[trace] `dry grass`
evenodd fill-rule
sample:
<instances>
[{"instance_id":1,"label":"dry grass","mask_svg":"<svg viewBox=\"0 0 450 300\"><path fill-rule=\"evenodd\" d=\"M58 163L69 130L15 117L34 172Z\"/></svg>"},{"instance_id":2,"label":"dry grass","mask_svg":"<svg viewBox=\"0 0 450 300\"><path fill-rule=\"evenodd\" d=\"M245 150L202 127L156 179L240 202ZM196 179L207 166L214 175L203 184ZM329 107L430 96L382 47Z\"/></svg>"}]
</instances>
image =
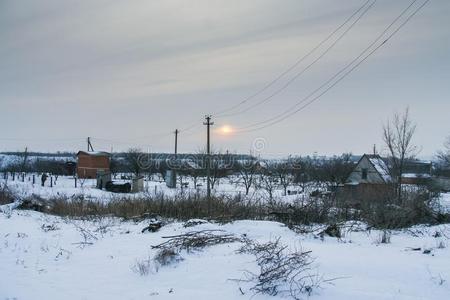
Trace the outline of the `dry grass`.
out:
<instances>
[{"instance_id":1,"label":"dry grass","mask_svg":"<svg viewBox=\"0 0 450 300\"><path fill-rule=\"evenodd\" d=\"M107 202L87 200L81 198L75 199L67 199L62 197L49 200L49 206L46 212L52 214L63 216L75 217L98 216L114 216L123 218L129 220L133 220L141 216L154 216L156 215L185 221L190 219L199 218L211 218L216 220L225 222L238 219L261 219L267 216L268 207L255 204L249 201L241 201L237 198L222 196L212 198L210 214L208 214L208 202L206 198L202 197L175 197L171 198L162 196L146 197L138 199L131 199L127 198L117 199Z\"/></svg>"}]
</instances>

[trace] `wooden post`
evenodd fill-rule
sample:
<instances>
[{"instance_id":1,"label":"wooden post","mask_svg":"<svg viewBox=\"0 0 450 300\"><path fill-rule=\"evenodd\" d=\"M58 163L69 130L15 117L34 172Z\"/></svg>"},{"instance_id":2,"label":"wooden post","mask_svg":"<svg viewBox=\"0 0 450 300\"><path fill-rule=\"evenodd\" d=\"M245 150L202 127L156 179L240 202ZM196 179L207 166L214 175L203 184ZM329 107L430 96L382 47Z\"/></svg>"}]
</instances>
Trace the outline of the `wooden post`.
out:
<instances>
[{"instance_id":1,"label":"wooden post","mask_svg":"<svg viewBox=\"0 0 450 300\"><path fill-rule=\"evenodd\" d=\"M33 173L32 178L32 183L34 186L35 182L35 176Z\"/></svg>"},{"instance_id":2,"label":"wooden post","mask_svg":"<svg viewBox=\"0 0 450 300\"><path fill-rule=\"evenodd\" d=\"M53 187L53 178L54 177L50 176L50 187Z\"/></svg>"},{"instance_id":3,"label":"wooden post","mask_svg":"<svg viewBox=\"0 0 450 300\"><path fill-rule=\"evenodd\" d=\"M77 188L77 177L74 177L75 188Z\"/></svg>"}]
</instances>

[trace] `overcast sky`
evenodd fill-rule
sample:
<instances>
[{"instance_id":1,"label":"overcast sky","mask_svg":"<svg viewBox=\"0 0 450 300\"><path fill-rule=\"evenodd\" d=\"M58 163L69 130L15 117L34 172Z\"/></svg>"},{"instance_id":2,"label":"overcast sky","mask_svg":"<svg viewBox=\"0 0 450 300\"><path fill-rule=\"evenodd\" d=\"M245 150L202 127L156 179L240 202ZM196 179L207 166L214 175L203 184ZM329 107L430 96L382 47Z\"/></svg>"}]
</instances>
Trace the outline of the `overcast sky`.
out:
<instances>
[{"instance_id":1,"label":"overcast sky","mask_svg":"<svg viewBox=\"0 0 450 300\"><path fill-rule=\"evenodd\" d=\"M27 146L34 151L78 150L86 148L85 137L92 136L95 150L123 150L136 145L144 150L169 152L173 150L173 129L199 125L179 134L179 152L197 151L205 146L204 114L213 114L214 125L212 141L216 150L248 153L255 145L266 155L362 153L371 151L374 143L382 151L381 126L390 115L409 106L412 119L418 124L414 142L423 148L422 156L434 155L450 132L450 0L432 0L395 36L351 74L318 100L284 121L258 131L225 135L216 129L225 125L240 128L268 119L295 105L366 48L403 9L408 6L411 0L378 0L332 49L284 90L270 100L243 113L220 118L214 116L217 112L234 106L260 90L311 50L367 1L267 0L133 1L93 0L80 1L64 0L0 0L0 151L19 150ZM281 86L321 54L333 38L273 86L234 110L239 112L259 101ZM415 7L424 1L418 0Z\"/></svg>"}]
</instances>

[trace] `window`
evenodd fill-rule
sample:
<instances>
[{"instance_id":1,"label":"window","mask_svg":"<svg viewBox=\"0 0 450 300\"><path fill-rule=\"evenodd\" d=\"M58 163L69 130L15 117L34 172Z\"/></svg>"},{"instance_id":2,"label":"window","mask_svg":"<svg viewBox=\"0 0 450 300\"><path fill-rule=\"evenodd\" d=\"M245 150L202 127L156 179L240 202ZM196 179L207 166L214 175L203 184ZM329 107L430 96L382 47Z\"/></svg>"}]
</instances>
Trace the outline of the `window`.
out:
<instances>
[{"instance_id":1,"label":"window","mask_svg":"<svg viewBox=\"0 0 450 300\"><path fill-rule=\"evenodd\" d=\"M362 179L365 180L367 179L368 169L367 168L363 168L362 171Z\"/></svg>"}]
</instances>

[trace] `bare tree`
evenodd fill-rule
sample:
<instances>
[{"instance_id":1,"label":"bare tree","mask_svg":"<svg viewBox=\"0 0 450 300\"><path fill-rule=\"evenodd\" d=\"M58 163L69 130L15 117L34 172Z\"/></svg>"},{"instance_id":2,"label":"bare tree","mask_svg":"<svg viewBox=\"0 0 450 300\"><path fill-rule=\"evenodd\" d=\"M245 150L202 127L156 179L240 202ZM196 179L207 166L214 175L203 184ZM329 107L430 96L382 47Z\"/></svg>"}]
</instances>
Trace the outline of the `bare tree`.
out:
<instances>
[{"instance_id":1,"label":"bare tree","mask_svg":"<svg viewBox=\"0 0 450 300\"><path fill-rule=\"evenodd\" d=\"M287 189L294 181L294 174L292 164L290 160L290 158L288 161L281 163L277 163L273 168L272 167L274 176L275 176L279 179L279 183L282 188L283 188L284 196L288 195L287 194Z\"/></svg>"},{"instance_id":2,"label":"bare tree","mask_svg":"<svg viewBox=\"0 0 450 300\"><path fill-rule=\"evenodd\" d=\"M270 201L271 200L273 200L273 195L275 190L278 185L278 181L276 176L274 176L273 169L273 165L270 163L266 161L264 164L263 170L260 175L258 179L258 187L264 190L268 193Z\"/></svg>"},{"instance_id":3,"label":"bare tree","mask_svg":"<svg viewBox=\"0 0 450 300\"><path fill-rule=\"evenodd\" d=\"M124 157L126 164L127 169L131 172L137 176L138 176L142 173L143 167L141 161L142 156L142 152L140 149L136 148L131 148L125 153L125 157Z\"/></svg>"},{"instance_id":4,"label":"bare tree","mask_svg":"<svg viewBox=\"0 0 450 300\"><path fill-rule=\"evenodd\" d=\"M418 147L412 144L412 139L416 130L416 124L411 121L408 108L406 108L403 114L394 113L393 119L389 119L383 127L383 139L389 151L389 157L391 164L391 172L395 179L395 182L397 186L397 195L400 203L402 199L402 176L406 160L414 158L418 154L419 150Z\"/></svg>"},{"instance_id":5,"label":"bare tree","mask_svg":"<svg viewBox=\"0 0 450 300\"><path fill-rule=\"evenodd\" d=\"M250 188L254 185L255 181L256 172L258 167L258 162L255 160L248 160L240 164L239 162L237 165L239 178L244 186L246 195L250 194L249 193Z\"/></svg>"},{"instance_id":6,"label":"bare tree","mask_svg":"<svg viewBox=\"0 0 450 300\"><path fill-rule=\"evenodd\" d=\"M438 152L438 158L442 164L446 166L450 166L450 136L448 136L444 144L444 150Z\"/></svg>"}]
</instances>

